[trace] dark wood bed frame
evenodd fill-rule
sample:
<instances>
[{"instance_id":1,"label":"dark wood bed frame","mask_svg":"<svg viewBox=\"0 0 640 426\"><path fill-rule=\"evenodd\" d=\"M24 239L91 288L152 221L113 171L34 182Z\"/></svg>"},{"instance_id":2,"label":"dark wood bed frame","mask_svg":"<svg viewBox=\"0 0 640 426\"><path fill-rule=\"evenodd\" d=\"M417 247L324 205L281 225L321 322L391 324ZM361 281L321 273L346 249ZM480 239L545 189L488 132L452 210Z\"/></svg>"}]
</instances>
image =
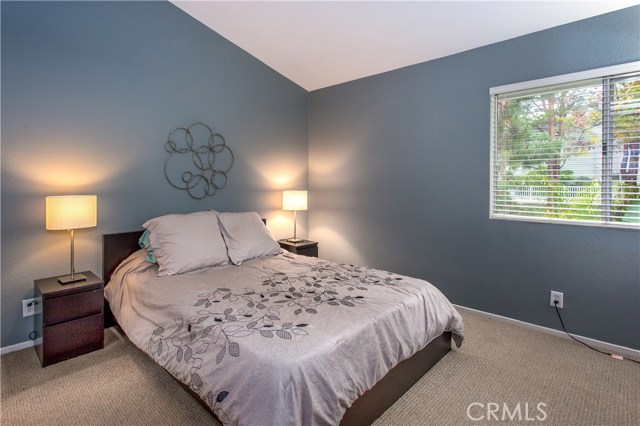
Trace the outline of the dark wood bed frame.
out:
<instances>
[{"instance_id":1,"label":"dark wood bed frame","mask_svg":"<svg viewBox=\"0 0 640 426\"><path fill-rule=\"evenodd\" d=\"M446 332L432 340L424 349L396 366L371 389L358 398L346 412L340 425L370 425L391 406L434 365L451 350L451 332ZM139 249L138 241L143 231L129 232L103 235L103 278L106 287L117 266L132 253ZM105 298L105 300L105 327L118 325ZM183 388L187 391L206 409L218 420L216 416L201 398L186 385L178 381Z\"/></svg>"}]
</instances>

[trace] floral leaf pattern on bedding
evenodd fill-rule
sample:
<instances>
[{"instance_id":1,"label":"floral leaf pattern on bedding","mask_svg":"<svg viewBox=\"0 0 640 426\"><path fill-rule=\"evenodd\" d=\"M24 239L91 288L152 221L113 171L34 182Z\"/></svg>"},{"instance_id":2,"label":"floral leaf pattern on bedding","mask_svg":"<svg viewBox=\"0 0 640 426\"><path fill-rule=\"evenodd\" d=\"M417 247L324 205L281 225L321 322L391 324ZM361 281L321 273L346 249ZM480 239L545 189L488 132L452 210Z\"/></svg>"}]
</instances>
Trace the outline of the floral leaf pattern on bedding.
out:
<instances>
[{"instance_id":1,"label":"floral leaf pattern on bedding","mask_svg":"<svg viewBox=\"0 0 640 426\"><path fill-rule=\"evenodd\" d=\"M308 335L309 322L292 321L291 317L307 314L310 322L319 309L354 308L366 302L366 292L370 286L394 287L402 282L403 278L388 272L350 265L321 262L301 272L289 274L265 268L265 275L261 277L263 292L248 287L241 291L234 291L227 287L216 288L213 292L199 294L193 304L193 310L186 319L181 315L176 316L173 324L157 328L151 332L147 352L157 359L184 364L190 371L188 385L205 400L223 423L227 423L226 416L220 405L230 393L221 390L216 396L210 391L202 397L203 389L209 388L198 373L206 359L219 365L226 359L240 358L242 350L238 340L251 336L279 341L283 343Z\"/></svg>"},{"instance_id":2,"label":"floral leaf pattern on bedding","mask_svg":"<svg viewBox=\"0 0 640 426\"><path fill-rule=\"evenodd\" d=\"M293 281L301 283L308 287L329 286L346 288L349 292L356 289L366 291L368 286L380 286L393 287L403 282L404 278L393 273L349 264L341 264L325 261L321 261L316 264L308 268L306 273L301 273L290 276L287 274L279 272L274 272L271 280L268 284L273 287L283 283L283 281ZM286 254L282 256L295 262L297 259ZM267 284L263 280L263 284Z\"/></svg>"},{"instance_id":3,"label":"floral leaf pattern on bedding","mask_svg":"<svg viewBox=\"0 0 640 426\"><path fill-rule=\"evenodd\" d=\"M200 357L213 346L217 347L216 363L222 362L226 356L239 357L242 349L236 339L257 335L267 338L279 337L284 340L291 340L294 335L307 335L307 323L285 322L281 320L283 313L292 313L297 316L303 313L314 315L323 305L353 307L366 302L366 297L358 291L367 291L369 286L398 286L404 279L392 273L351 265L321 262L302 273L291 274L265 269L266 275L261 278L266 291L258 292L248 287L238 293L224 287L199 295L193 306L198 310L185 321L183 316L176 316L173 331L160 326L153 331L149 344L149 352L166 359L171 355L179 362L183 362L199 368L204 360ZM224 310L215 308L224 305Z\"/></svg>"},{"instance_id":4,"label":"floral leaf pattern on bedding","mask_svg":"<svg viewBox=\"0 0 640 426\"><path fill-rule=\"evenodd\" d=\"M210 348L210 342L202 341L208 337L213 327L208 326L199 332L190 321L186 322L181 315L174 318L175 326L169 335L165 327L159 327L154 330L150 339L148 351L153 356L166 360L173 357L179 363L187 364L191 372L187 383L196 393L202 397L202 389L205 383L198 373L204 360L202 356ZM222 423L228 423L229 419L220 405L228 394L227 390L220 392L214 400L213 393L209 391L204 399ZM199 324L203 322L196 319L195 324Z\"/></svg>"}]
</instances>

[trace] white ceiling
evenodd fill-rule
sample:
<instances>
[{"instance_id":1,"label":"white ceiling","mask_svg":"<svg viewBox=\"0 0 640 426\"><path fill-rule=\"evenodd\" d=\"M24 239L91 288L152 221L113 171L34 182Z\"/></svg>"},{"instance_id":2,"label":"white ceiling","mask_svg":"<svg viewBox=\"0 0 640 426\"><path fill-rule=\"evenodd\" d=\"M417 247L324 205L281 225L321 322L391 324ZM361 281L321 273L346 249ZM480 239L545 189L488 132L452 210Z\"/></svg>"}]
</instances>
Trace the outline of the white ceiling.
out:
<instances>
[{"instance_id":1,"label":"white ceiling","mask_svg":"<svg viewBox=\"0 0 640 426\"><path fill-rule=\"evenodd\" d=\"M257 1L174 1L174 4L227 39L309 91L445 56L630 6L640 4L639 0L543 1Z\"/></svg>"}]
</instances>

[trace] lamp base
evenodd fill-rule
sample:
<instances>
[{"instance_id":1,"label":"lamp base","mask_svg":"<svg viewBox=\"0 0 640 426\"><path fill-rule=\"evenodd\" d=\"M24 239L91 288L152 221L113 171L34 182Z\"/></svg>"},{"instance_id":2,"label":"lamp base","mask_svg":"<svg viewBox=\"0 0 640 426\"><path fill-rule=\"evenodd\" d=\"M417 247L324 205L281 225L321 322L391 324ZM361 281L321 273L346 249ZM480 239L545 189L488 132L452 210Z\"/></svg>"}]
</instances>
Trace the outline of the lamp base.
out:
<instances>
[{"instance_id":1,"label":"lamp base","mask_svg":"<svg viewBox=\"0 0 640 426\"><path fill-rule=\"evenodd\" d=\"M292 243L299 243L304 241L303 239L299 238L289 238L285 240Z\"/></svg>"},{"instance_id":2,"label":"lamp base","mask_svg":"<svg viewBox=\"0 0 640 426\"><path fill-rule=\"evenodd\" d=\"M86 280L88 278L86 276L82 274L77 273L72 275L74 276L68 275L58 277L58 282L61 284L67 284L75 282L82 281Z\"/></svg>"}]
</instances>

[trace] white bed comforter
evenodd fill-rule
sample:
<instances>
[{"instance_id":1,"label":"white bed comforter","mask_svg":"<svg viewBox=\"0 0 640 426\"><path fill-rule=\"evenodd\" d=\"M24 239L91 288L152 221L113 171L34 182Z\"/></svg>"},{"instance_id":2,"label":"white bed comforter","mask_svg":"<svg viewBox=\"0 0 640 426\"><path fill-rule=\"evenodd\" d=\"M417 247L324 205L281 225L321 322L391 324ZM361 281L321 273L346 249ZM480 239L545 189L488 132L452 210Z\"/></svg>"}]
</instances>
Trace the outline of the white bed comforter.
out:
<instances>
[{"instance_id":1,"label":"white bed comforter","mask_svg":"<svg viewBox=\"0 0 640 426\"><path fill-rule=\"evenodd\" d=\"M445 331L452 331L457 344L462 343L463 319L439 290L425 281L367 268L341 264L285 253L272 257L245 262L242 266L229 265L177 276L157 277L157 267L145 261L145 251L140 249L119 266L105 289L113 313L131 341L159 364L201 396L223 422L235 425L337 425L348 407L398 363L410 357Z\"/></svg>"}]
</instances>

